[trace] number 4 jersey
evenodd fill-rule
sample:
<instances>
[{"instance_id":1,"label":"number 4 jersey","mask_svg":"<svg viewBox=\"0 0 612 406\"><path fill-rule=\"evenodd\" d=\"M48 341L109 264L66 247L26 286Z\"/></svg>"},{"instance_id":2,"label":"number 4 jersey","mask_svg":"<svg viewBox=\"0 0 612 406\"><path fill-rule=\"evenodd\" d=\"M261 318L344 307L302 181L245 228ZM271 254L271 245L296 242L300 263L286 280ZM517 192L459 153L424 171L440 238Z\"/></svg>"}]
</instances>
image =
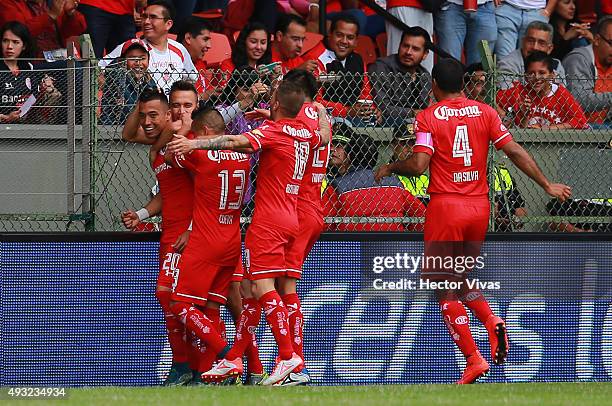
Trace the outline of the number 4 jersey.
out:
<instances>
[{"instance_id":1,"label":"number 4 jersey","mask_svg":"<svg viewBox=\"0 0 612 406\"><path fill-rule=\"evenodd\" d=\"M252 146L256 151L261 149L257 179L257 186L255 200L255 211L252 223L268 224L297 232L298 228L297 209L298 194L310 155L310 151L319 147L321 140L319 132L311 130L308 126L301 121L293 119L283 119L275 122L267 120L258 128L244 134L249 140Z\"/></svg>"},{"instance_id":2,"label":"number 4 jersey","mask_svg":"<svg viewBox=\"0 0 612 406\"><path fill-rule=\"evenodd\" d=\"M197 247L198 258L206 263L221 266L235 266L241 252L240 217L244 194L246 190L250 167L249 160L249 155L231 151L208 151L196 150L186 155L175 156L174 160L177 166L187 169L193 174L194 182L194 197L193 224L188 247Z\"/></svg>"},{"instance_id":3,"label":"number 4 jersey","mask_svg":"<svg viewBox=\"0 0 612 406\"><path fill-rule=\"evenodd\" d=\"M496 111L488 105L462 97L458 97L437 103L417 114L414 126L414 130L417 138L414 151L426 153L431 156L430 169L430 180L428 191L431 195L440 194L455 194L463 196L482 196L488 194L488 185L486 177L486 170L489 142L499 149L512 140L512 136L502 122Z\"/></svg>"}]
</instances>

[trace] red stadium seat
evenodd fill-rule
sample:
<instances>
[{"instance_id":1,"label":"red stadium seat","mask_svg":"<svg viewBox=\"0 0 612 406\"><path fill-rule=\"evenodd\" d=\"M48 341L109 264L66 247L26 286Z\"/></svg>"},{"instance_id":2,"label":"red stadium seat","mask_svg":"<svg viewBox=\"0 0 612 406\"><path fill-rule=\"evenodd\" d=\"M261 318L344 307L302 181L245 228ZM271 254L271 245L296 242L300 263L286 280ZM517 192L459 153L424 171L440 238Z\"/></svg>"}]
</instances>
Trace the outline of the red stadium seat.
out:
<instances>
[{"instance_id":1,"label":"red stadium seat","mask_svg":"<svg viewBox=\"0 0 612 406\"><path fill-rule=\"evenodd\" d=\"M312 49L323 39L323 35L319 34L318 33L306 32L306 34L302 49L301 55L303 55Z\"/></svg>"},{"instance_id":2,"label":"red stadium seat","mask_svg":"<svg viewBox=\"0 0 612 406\"><path fill-rule=\"evenodd\" d=\"M211 35L211 40L212 42L211 49L205 54L204 59L208 65L212 65L217 64L230 57L232 52L229 40L224 34L217 33L213 32Z\"/></svg>"},{"instance_id":3,"label":"red stadium seat","mask_svg":"<svg viewBox=\"0 0 612 406\"><path fill-rule=\"evenodd\" d=\"M379 51L379 55L382 57L387 56L387 34L386 32L382 32L376 36L376 43Z\"/></svg>"},{"instance_id":4,"label":"red stadium seat","mask_svg":"<svg viewBox=\"0 0 612 406\"><path fill-rule=\"evenodd\" d=\"M208 9L210 10L206 10L192 14L192 16L199 18L201 18L207 20L215 20L223 18L223 9Z\"/></svg>"},{"instance_id":5,"label":"red stadium seat","mask_svg":"<svg viewBox=\"0 0 612 406\"><path fill-rule=\"evenodd\" d=\"M359 35L358 40L357 46L355 52L359 54L362 58L367 67L370 63L374 63L377 57L376 52L376 48L373 41L369 36L363 35Z\"/></svg>"}]
</instances>

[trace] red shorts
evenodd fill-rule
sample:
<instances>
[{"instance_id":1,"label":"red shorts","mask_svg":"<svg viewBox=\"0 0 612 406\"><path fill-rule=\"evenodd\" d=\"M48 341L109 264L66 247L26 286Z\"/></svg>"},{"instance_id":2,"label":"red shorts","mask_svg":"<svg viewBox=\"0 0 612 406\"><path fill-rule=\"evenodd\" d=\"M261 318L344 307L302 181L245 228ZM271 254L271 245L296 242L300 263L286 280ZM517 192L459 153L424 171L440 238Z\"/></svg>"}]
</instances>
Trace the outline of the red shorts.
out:
<instances>
[{"instance_id":1,"label":"red shorts","mask_svg":"<svg viewBox=\"0 0 612 406\"><path fill-rule=\"evenodd\" d=\"M157 285L169 288L173 286L178 263L181 257L181 254L174 251L172 244L160 244L159 251L159 272L157 281Z\"/></svg>"},{"instance_id":2,"label":"red shorts","mask_svg":"<svg viewBox=\"0 0 612 406\"><path fill-rule=\"evenodd\" d=\"M487 231L490 211L490 205L487 197L476 197L472 198L462 197L432 196L426 210L424 235L425 243L425 262L422 269L422 274L429 279L444 279L455 280L463 278L474 267Z\"/></svg>"},{"instance_id":3,"label":"red shorts","mask_svg":"<svg viewBox=\"0 0 612 406\"><path fill-rule=\"evenodd\" d=\"M288 247L292 242L295 237L295 233L280 227L274 227L267 225L259 225L253 222L248 229L245 240L245 262L247 277L251 280L255 280L280 277L286 275L286 260L285 255Z\"/></svg>"},{"instance_id":4,"label":"red shorts","mask_svg":"<svg viewBox=\"0 0 612 406\"><path fill-rule=\"evenodd\" d=\"M203 306L209 300L222 304L226 302L230 284L235 266L221 266L208 263L200 259L195 255L183 255L178 265L178 269L176 275L176 281L173 287L172 300L187 302Z\"/></svg>"},{"instance_id":5,"label":"red shorts","mask_svg":"<svg viewBox=\"0 0 612 406\"><path fill-rule=\"evenodd\" d=\"M244 268L242 259L242 255L234 270L231 280L231 282L242 282L244 274Z\"/></svg>"},{"instance_id":6,"label":"red shorts","mask_svg":"<svg viewBox=\"0 0 612 406\"><path fill-rule=\"evenodd\" d=\"M286 276L299 279L301 278L303 265L309 253L319 237L324 227L324 223L322 218L315 214L305 213L299 215L299 231L296 238L288 246L286 254Z\"/></svg>"}]
</instances>

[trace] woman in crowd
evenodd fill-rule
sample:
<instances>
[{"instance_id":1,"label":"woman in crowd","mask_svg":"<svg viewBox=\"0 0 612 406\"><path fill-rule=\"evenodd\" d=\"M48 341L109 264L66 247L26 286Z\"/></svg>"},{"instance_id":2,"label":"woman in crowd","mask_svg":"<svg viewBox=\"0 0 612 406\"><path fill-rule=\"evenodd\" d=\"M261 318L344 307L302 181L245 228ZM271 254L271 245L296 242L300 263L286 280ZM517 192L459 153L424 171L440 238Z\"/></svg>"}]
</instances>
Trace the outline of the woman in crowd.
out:
<instances>
[{"instance_id":1,"label":"woman in crowd","mask_svg":"<svg viewBox=\"0 0 612 406\"><path fill-rule=\"evenodd\" d=\"M26 58L32 58L35 54L35 47L34 42L27 27L19 22L12 21L5 24L0 29L0 37L2 40L0 66L0 123L13 122L19 121L20 117L20 108L33 92L32 87L32 74L33 66Z\"/></svg>"},{"instance_id":2,"label":"woman in crowd","mask_svg":"<svg viewBox=\"0 0 612 406\"><path fill-rule=\"evenodd\" d=\"M271 63L271 56L270 35L264 24L253 22L244 27L237 38L235 46L232 52L232 56L221 63L221 69L226 76L226 81L236 68L247 66L254 68Z\"/></svg>"},{"instance_id":3,"label":"woman in crowd","mask_svg":"<svg viewBox=\"0 0 612 406\"><path fill-rule=\"evenodd\" d=\"M540 51L536 51L527 57L525 64L526 84L520 83L509 89L498 92L497 103L503 110L516 112L514 123L523 128L556 129L566 129L570 128L579 129L588 128L587 119L582 109L571 93L563 85L554 83L553 59L547 54Z\"/></svg>"},{"instance_id":4,"label":"woman in crowd","mask_svg":"<svg viewBox=\"0 0 612 406\"><path fill-rule=\"evenodd\" d=\"M575 0L559 0L551 17L550 22L554 28L553 43L554 47L551 56L557 59L562 60L572 49L587 45L593 41L593 35L590 30L588 23L581 23L577 18L577 9Z\"/></svg>"}]
</instances>

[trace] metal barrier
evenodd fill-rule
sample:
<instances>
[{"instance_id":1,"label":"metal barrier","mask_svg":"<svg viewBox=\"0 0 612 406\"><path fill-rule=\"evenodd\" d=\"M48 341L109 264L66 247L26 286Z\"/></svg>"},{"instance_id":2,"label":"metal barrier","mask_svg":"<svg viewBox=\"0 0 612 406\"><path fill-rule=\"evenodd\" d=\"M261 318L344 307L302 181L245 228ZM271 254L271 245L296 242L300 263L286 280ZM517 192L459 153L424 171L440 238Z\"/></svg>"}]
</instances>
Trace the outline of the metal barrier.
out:
<instances>
[{"instance_id":1,"label":"metal barrier","mask_svg":"<svg viewBox=\"0 0 612 406\"><path fill-rule=\"evenodd\" d=\"M4 168L0 176L4 188L0 192L0 231L62 231L66 230L113 231L124 229L118 215L127 208L137 209L148 201L156 183L148 161L147 146L127 143L121 140L122 125L145 87L168 88L166 81L195 78L201 99L218 107L228 108L235 117L228 122L228 132L234 133L256 128L261 122L247 120L242 111L267 106L271 92L253 95L250 89L257 83L271 88L279 77L274 73L205 71L195 75L139 71L121 60L101 70L88 57L88 47L83 46L83 60L68 59L64 68L20 72L35 85L16 105L2 104L0 114L30 109L16 119L0 123L0 154ZM610 230L612 226L612 151L610 147L612 116L610 109L593 111L587 103L589 98L571 94L575 78L549 78L500 74L494 70L484 74L470 76L465 89L471 97L489 101L497 108L513 135L536 159L549 178L570 184L574 189L574 200L565 204L552 203L539 188L509 163L503 154L491 153L489 179L493 212L489 228L497 231ZM329 231L421 230L423 211L428 200L428 177L388 179L382 187L373 183L371 172L377 165L409 155L413 139L411 127L415 114L432 103L430 74L408 75L376 73L361 75L331 73L319 75L321 89L317 98L334 118L334 138L329 172L322 191ZM496 91L502 82L524 83L507 90ZM249 223L252 203L248 202L242 222ZM242 110L237 110L235 103L242 101Z\"/></svg>"}]
</instances>

